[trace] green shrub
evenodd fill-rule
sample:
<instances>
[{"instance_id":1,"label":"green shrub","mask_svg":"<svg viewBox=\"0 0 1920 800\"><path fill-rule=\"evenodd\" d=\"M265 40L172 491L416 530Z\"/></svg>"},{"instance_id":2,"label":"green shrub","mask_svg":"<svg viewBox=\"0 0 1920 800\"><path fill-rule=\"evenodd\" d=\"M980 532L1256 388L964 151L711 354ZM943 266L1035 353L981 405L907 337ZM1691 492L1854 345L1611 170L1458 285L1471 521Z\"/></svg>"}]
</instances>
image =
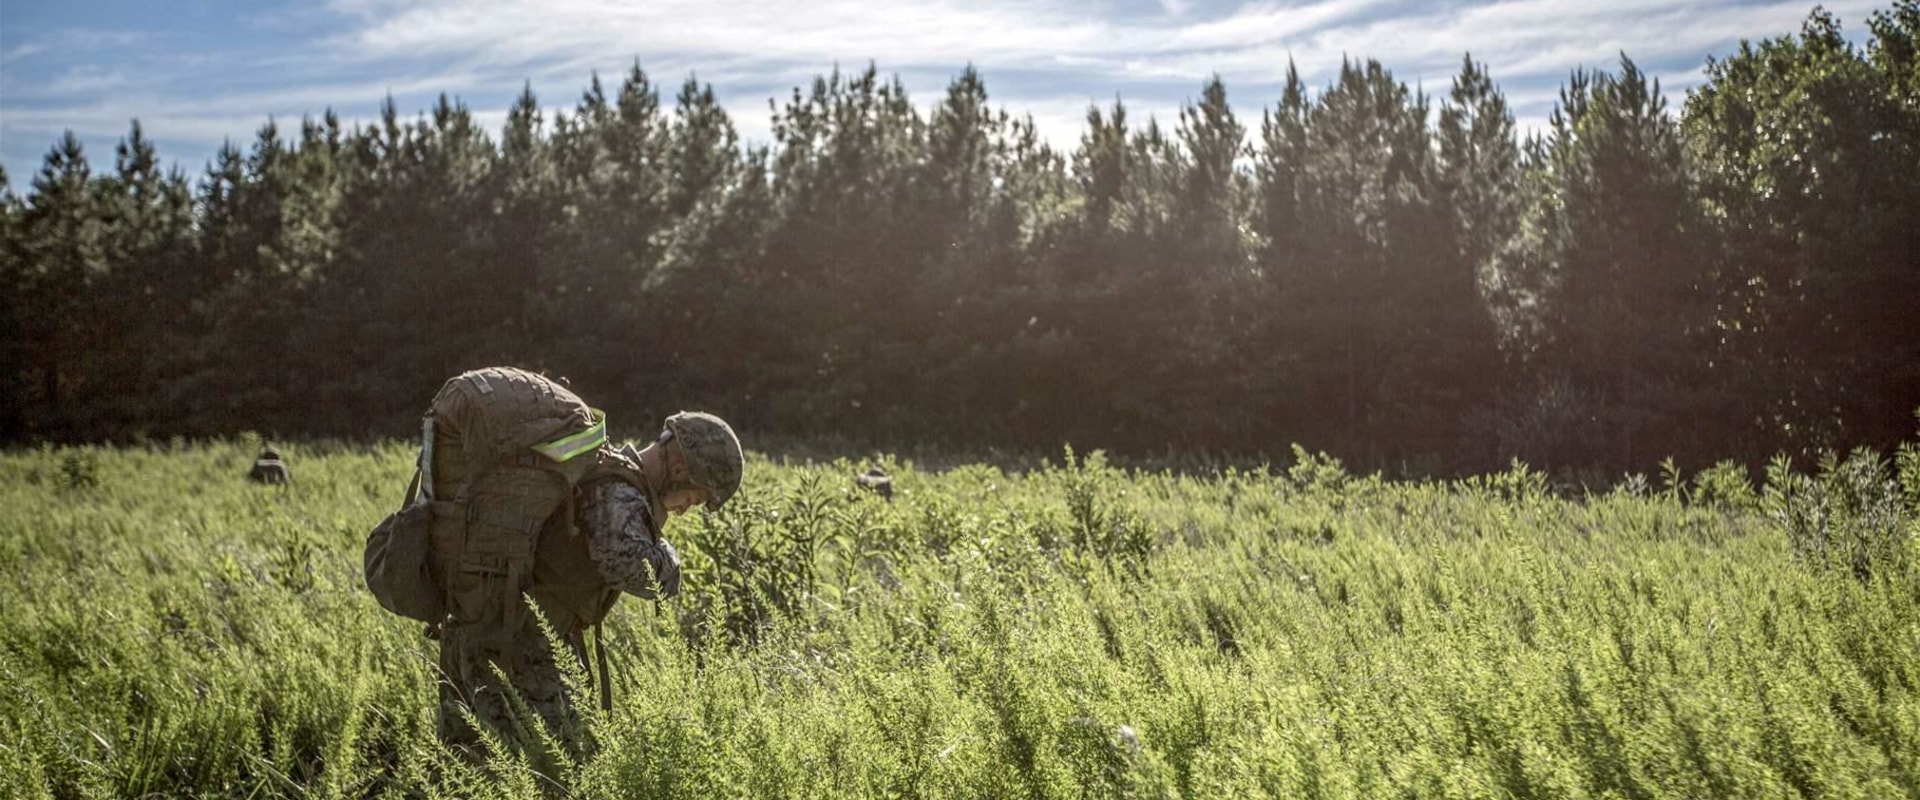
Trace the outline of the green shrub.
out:
<instances>
[{"instance_id":1,"label":"green shrub","mask_svg":"<svg viewBox=\"0 0 1920 800\"><path fill-rule=\"evenodd\" d=\"M1876 573L1899 569L1907 561L1911 536L1900 481L1884 458L1863 448L1842 459L1830 452L1823 455L1813 476L1793 472L1789 458L1778 457L1769 464L1760 504L1765 513L1785 527L1796 555L1804 562L1819 568L1843 570L1863 580Z\"/></svg>"},{"instance_id":2,"label":"green shrub","mask_svg":"<svg viewBox=\"0 0 1920 800\"><path fill-rule=\"evenodd\" d=\"M597 751L577 760L556 748L497 748L491 760L470 764L434 739L434 645L417 626L381 611L359 583L359 547L413 469L409 444L302 446L301 482L290 492L253 492L241 477L252 442L88 450L98 483L83 491L51 491L69 451L0 452L0 797L894 797L1920 797L1920 654L1911 645L1920 617L1914 562L1887 551L1909 514L1911 450L1889 461L1857 454L1801 476L1779 462L1751 508L1731 467L1595 496L1559 496L1527 466L1447 484L1349 477L1335 460L1298 453L1291 469L1187 475L1116 470L1098 453L1016 474L982 464L935 472L887 459L899 491L891 504L852 487L853 463L751 463L743 492L721 513L692 512L667 527L687 566L682 597L662 604L622 602L605 626L615 688L612 713L600 713L583 673L566 669ZM1863 552L1869 579L1841 579Z\"/></svg>"}]
</instances>

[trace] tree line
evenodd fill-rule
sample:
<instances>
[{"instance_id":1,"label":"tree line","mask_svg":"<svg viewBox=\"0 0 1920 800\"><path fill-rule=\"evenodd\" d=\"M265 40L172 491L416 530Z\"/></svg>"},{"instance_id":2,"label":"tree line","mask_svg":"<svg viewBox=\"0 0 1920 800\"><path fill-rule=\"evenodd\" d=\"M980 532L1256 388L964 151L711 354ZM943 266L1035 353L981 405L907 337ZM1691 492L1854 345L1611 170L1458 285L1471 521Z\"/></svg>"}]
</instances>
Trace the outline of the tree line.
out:
<instances>
[{"instance_id":1,"label":"tree line","mask_svg":"<svg viewBox=\"0 0 1920 800\"><path fill-rule=\"evenodd\" d=\"M710 87L688 78L670 100L638 64L614 86L596 77L571 109L548 116L528 88L495 136L452 98L408 119L388 99L377 122L347 130L331 111L286 130L270 120L248 146L224 145L196 180L162 165L137 122L98 172L73 134L55 143L25 194L0 196L0 438L10 442L123 440L260 431L277 437L407 435L441 379L479 364L516 364L557 376L637 430L680 407L713 410L752 432L1052 450L1062 441L1126 452L1284 453L1292 441L1366 465L1429 472L1484 468L1514 457L1554 469L1643 470L1666 455L1690 463L1816 447L1885 446L1911 433L1920 391L1920 2L1904 0L1872 16L1864 46L1850 44L1833 16L1816 8L1798 33L1741 45L1675 108L1634 62L1569 75L1545 130L1523 134L1487 68L1467 55L1444 97L1427 97L1372 59L1347 60L1327 86L1308 87L1291 66L1280 98L1243 116L1217 76L1173 120L1137 119L1121 101L1091 108L1071 150L1043 141L1032 121L993 107L980 74L965 69L926 115L874 67L822 76L773 105L770 143L744 144Z\"/></svg>"}]
</instances>

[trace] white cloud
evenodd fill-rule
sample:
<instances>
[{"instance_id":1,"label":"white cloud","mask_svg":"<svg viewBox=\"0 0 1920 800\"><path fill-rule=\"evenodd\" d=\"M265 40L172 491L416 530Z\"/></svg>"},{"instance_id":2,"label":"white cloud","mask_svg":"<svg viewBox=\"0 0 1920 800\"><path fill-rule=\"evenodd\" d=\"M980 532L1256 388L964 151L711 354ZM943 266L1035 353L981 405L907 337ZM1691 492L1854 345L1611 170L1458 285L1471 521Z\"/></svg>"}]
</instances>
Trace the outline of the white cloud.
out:
<instances>
[{"instance_id":1,"label":"white cloud","mask_svg":"<svg viewBox=\"0 0 1920 800\"><path fill-rule=\"evenodd\" d=\"M380 58L427 53L471 53L519 64L555 54L590 52L613 54L630 52L650 60L654 54L698 54L722 58L742 56L762 61L959 61L999 54L1028 54L1060 47L1087 47L1112 29L1106 22L1043 5L933 0L905 0L897 4L828 0L803 6L758 0L718 6L699 0L666 0L642 6L596 0L427 0L390 15L367 15L368 25L340 38L362 57Z\"/></svg>"},{"instance_id":2,"label":"white cloud","mask_svg":"<svg viewBox=\"0 0 1920 800\"><path fill-rule=\"evenodd\" d=\"M173 138L218 142L223 137L248 138L272 116L284 124L305 115L317 117L326 109L375 108L386 95L405 96L437 91L451 76L434 75L404 81L319 84L286 89L218 93L199 97L141 97L112 94L85 103L37 108L9 108L4 115L5 128L11 133L54 137L66 129L88 138L118 137L126 133L130 120L138 117L148 134L163 132ZM421 109L400 105L399 112L409 117Z\"/></svg>"},{"instance_id":3,"label":"white cloud","mask_svg":"<svg viewBox=\"0 0 1920 800\"><path fill-rule=\"evenodd\" d=\"M61 96L109 90L126 85L129 79L121 70L92 65L85 65L68 70L48 84L46 88L46 94Z\"/></svg>"},{"instance_id":4,"label":"white cloud","mask_svg":"<svg viewBox=\"0 0 1920 800\"><path fill-rule=\"evenodd\" d=\"M1283 6L1272 3L1258 3L1241 7L1232 14L1217 20L1183 26L1172 31L1167 45L1161 50L1172 52L1191 50L1226 50L1284 42L1307 33L1329 27L1332 23L1356 18L1384 4L1387 0L1327 0L1320 2L1296 6Z\"/></svg>"},{"instance_id":5,"label":"white cloud","mask_svg":"<svg viewBox=\"0 0 1920 800\"><path fill-rule=\"evenodd\" d=\"M148 34L136 31L72 28L66 28L48 33L33 41L24 42L9 49L0 57L0 61L13 61L43 54L119 50L136 45L151 38Z\"/></svg>"},{"instance_id":6,"label":"white cloud","mask_svg":"<svg viewBox=\"0 0 1920 800\"><path fill-rule=\"evenodd\" d=\"M46 50L46 45L35 43L26 43L7 49L4 53L0 53L0 63L7 63L17 61L29 57Z\"/></svg>"},{"instance_id":7,"label":"white cloud","mask_svg":"<svg viewBox=\"0 0 1920 800\"><path fill-rule=\"evenodd\" d=\"M1222 75L1241 118L1250 125L1275 100L1290 59L1316 91L1333 77L1343 58L1377 58L1401 79L1443 96L1465 52L1488 64L1524 129L1543 123L1558 87L1575 68L1616 69L1623 50L1661 81L1676 112L1710 52L1730 53L1734 41L1796 32L1812 0L1620 0L1616 3L1533 0L1432 4L1387 0L1277 0L1219 5L1195 0L1164 0L1124 17L1110 4L1062 0L819 0L812 4L751 0L719 4L696 0L327 0L275 28L304 31L300 45L264 52L166 53L164 41L127 31L61 30L5 48L2 111L10 159L22 144L70 128L86 136L118 138L135 116L155 135L204 144L207 152L179 154L198 162L225 136L245 141L271 113L285 120L333 106L349 119L370 115L390 92L409 116L438 91L467 97L493 130L524 80L549 108L570 109L595 70L612 90L637 58L669 104L688 73L714 85L745 141L769 140L768 102L836 67L857 71L872 62L885 74L900 74L922 109L937 101L947 80L968 63L981 69L996 105L1033 116L1042 133L1064 150L1078 142L1087 105L1124 97L1134 120L1155 116L1167 126L1210 74ZM1878 0L1831 0L1825 5L1857 35ZM32 81L16 64L57 64ZM113 56L137 45L148 57L133 63Z\"/></svg>"},{"instance_id":8,"label":"white cloud","mask_svg":"<svg viewBox=\"0 0 1920 800\"><path fill-rule=\"evenodd\" d=\"M1387 18L1387 0L1326 0L1298 3L1256 2L1211 15L1177 3L1178 18L1097 16L1098 7L1065 2L906 0L881 5L863 0L826 0L802 7L768 0L753 0L717 7L702 0L663 0L639 6L602 0L431 0L405 5L377 0L335 0L334 7L364 23L334 40L356 57L373 61L438 55L509 67L639 57L643 62L723 72L761 78L873 60L889 71L979 64L985 71L1084 68L1119 69L1117 77L1201 79L1215 71L1263 81L1277 80L1290 52L1305 69L1332 71L1342 55L1377 58L1400 71L1454 63L1465 51L1523 74L1611 62L1621 49L1642 58L1703 58L1710 47L1740 37L1792 31L1808 10L1803 0L1749 6L1724 0L1688 3L1655 0L1571 4L1560 0L1511 0L1475 6L1420 7ZM1844 18L1863 19L1873 2L1841 0L1828 6Z\"/></svg>"}]
</instances>

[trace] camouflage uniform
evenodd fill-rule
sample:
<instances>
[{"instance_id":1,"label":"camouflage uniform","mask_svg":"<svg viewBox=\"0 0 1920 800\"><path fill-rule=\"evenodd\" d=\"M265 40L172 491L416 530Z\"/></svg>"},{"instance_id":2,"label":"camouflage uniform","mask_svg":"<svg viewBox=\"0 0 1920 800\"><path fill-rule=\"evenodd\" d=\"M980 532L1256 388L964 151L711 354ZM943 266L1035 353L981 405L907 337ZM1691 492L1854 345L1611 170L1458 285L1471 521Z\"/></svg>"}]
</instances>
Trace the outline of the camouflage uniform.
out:
<instances>
[{"instance_id":1,"label":"camouflage uniform","mask_svg":"<svg viewBox=\"0 0 1920 800\"><path fill-rule=\"evenodd\" d=\"M526 595L569 646L570 655L586 666L585 629L603 616L621 592L647 598L670 596L679 591L679 558L670 543L660 537L653 501L641 490L622 480L603 480L579 488L575 528L569 529L561 513L543 530L534 575ZM493 671L497 664L532 711L558 740L577 756L588 746L549 644L533 613L523 613L509 645L498 615L472 624L446 625L441 638L438 729L442 740L453 745L478 746L479 737L462 714L463 708L508 740L531 741Z\"/></svg>"}]
</instances>

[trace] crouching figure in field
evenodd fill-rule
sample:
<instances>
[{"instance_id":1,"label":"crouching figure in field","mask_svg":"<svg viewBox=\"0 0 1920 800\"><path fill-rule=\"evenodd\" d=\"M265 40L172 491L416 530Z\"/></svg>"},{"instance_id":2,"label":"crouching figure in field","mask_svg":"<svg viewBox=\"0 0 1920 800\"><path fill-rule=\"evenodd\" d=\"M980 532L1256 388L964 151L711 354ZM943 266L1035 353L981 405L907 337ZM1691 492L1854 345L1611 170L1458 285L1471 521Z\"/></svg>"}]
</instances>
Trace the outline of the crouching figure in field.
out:
<instances>
[{"instance_id":1,"label":"crouching figure in field","mask_svg":"<svg viewBox=\"0 0 1920 800\"><path fill-rule=\"evenodd\" d=\"M666 418L658 436L641 448L608 440L606 415L560 384L531 371L491 366L446 380L423 419L418 465L404 505L370 532L363 562L368 589L386 610L426 624L428 636L439 640L437 730L442 741L467 757L498 755L495 744L524 753L542 774L558 776L568 758L577 761L598 747L575 705L580 690L598 694L602 711L613 710L612 682L600 625L623 594L651 600L674 596L680 589L679 556L663 534L669 520L700 505L716 511L739 490L745 458L733 428L714 415L687 411ZM588 680L583 688L564 681L561 665L570 658Z\"/></svg>"},{"instance_id":2,"label":"crouching figure in field","mask_svg":"<svg viewBox=\"0 0 1920 800\"><path fill-rule=\"evenodd\" d=\"M283 485L291 483L290 471L282 457L275 449L267 447L256 459L247 476L249 480L260 484Z\"/></svg>"},{"instance_id":3,"label":"crouching figure in field","mask_svg":"<svg viewBox=\"0 0 1920 800\"><path fill-rule=\"evenodd\" d=\"M870 468L864 473L856 477L856 483L859 487L874 492L890 503L893 495L890 476L881 468L877 466Z\"/></svg>"}]
</instances>

